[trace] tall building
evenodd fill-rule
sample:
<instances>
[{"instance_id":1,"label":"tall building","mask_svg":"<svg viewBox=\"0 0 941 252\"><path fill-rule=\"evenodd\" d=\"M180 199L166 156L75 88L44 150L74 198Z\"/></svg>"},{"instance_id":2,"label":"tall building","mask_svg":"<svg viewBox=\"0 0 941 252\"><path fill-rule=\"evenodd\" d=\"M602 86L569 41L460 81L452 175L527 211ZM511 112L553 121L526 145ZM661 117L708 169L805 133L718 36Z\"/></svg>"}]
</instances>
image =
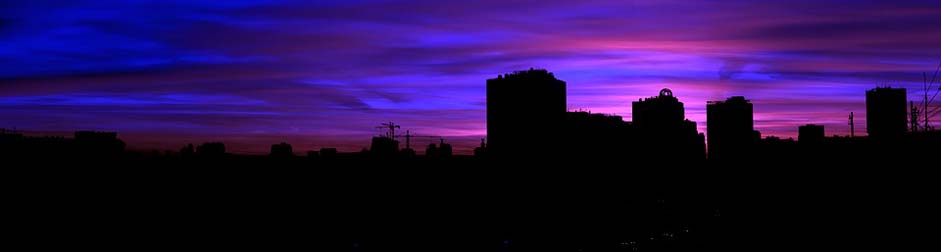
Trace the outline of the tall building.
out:
<instances>
[{"instance_id":1,"label":"tall building","mask_svg":"<svg viewBox=\"0 0 941 252\"><path fill-rule=\"evenodd\" d=\"M758 133L754 130L753 105L742 96L734 96L722 101L713 101L707 102L707 134L709 158L718 160L725 159L735 159L748 157L750 151L754 149L753 146L760 140Z\"/></svg>"},{"instance_id":2,"label":"tall building","mask_svg":"<svg viewBox=\"0 0 941 252\"><path fill-rule=\"evenodd\" d=\"M670 89L665 88L660 91L658 96L641 99L632 103L632 112L633 122L638 128L656 130L681 127L685 118L684 104L675 97Z\"/></svg>"},{"instance_id":3,"label":"tall building","mask_svg":"<svg viewBox=\"0 0 941 252\"><path fill-rule=\"evenodd\" d=\"M487 80L487 140L489 153L496 157L506 157L510 155L543 155L560 147L552 139L558 139L562 133L566 112L566 82L555 78L552 73L542 69L532 69L525 71L518 71Z\"/></svg>"},{"instance_id":4,"label":"tall building","mask_svg":"<svg viewBox=\"0 0 941 252\"><path fill-rule=\"evenodd\" d=\"M871 138L891 138L903 135L907 129L906 90L903 88L877 87L866 92L866 116L867 132Z\"/></svg>"},{"instance_id":5,"label":"tall building","mask_svg":"<svg viewBox=\"0 0 941 252\"><path fill-rule=\"evenodd\" d=\"M663 88L658 96L641 99L632 103L632 111L633 123L641 144L638 148L644 152L641 156L655 160L670 159L683 161L705 159L705 149L704 136L696 131L696 122L685 119L684 105L675 97L670 89Z\"/></svg>"}]
</instances>

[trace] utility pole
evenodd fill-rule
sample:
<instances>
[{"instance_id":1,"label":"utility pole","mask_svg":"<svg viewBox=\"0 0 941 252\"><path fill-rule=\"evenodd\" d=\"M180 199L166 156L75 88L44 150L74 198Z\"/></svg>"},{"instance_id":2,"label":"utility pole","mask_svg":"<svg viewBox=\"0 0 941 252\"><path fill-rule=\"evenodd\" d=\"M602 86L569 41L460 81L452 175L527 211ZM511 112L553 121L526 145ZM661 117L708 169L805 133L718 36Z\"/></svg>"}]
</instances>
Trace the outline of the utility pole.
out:
<instances>
[{"instance_id":1,"label":"utility pole","mask_svg":"<svg viewBox=\"0 0 941 252\"><path fill-rule=\"evenodd\" d=\"M917 123L918 117L918 112L919 112L918 108L914 105L913 101L910 101L910 124L911 132L917 132L918 122Z\"/></svg>"},{"instance_id":2,"label":"utility pole","mask_svg":"<svg viewBox=\"0 0 941 252\"><path fill-rule=\"evenodd\" d=\"M850 134L851 133L850 137L853 138L855 137L855 131L854 116L853 112L851 112L848 119L849 119L849 123L851 130Z\"/></svg>"},{"instance_id":3,"label":"utility pole","mask_svg":"<svg viewBox=\"0 0 941 252\"><path fill-rule=\"evenodd\" d=\"M407 130L406 133L405 137L406 139L406 149L410 149L410 140L411 136L410 134L410 130Z\"/></svg>"}]
</instances>

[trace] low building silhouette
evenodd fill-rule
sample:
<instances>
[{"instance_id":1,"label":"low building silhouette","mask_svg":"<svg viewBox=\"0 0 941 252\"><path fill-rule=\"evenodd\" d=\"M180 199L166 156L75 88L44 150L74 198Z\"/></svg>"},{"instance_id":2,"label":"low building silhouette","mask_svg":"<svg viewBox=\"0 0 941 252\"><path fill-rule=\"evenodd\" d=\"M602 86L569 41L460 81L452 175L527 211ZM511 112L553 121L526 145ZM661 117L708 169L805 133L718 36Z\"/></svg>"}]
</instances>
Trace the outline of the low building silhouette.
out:
<instances>
[{"instance_id":1,"label":"low building silhouette","mask_svg":"<svg viewBox=\"0 0 941 252\"><path fill-rule=\"evenodd\" d=\"M225 145L221 142L208 142L201 144L196 147L196 155L200 157L209 158L215 158L222 157L226 155L226 150Z\"/></svg>"},{"instance_id":2,"label":"low building silhouette","mask_svg":"<svg viewBox=\"0 0 941 252\"><path fill-rule=\"evenodd\" d=\"M195 155L195 146L192 144L188 144L186 145L180 149L180 156L185 158L192 157Z\"/></svg>"},{"instance_id":3,"label":"low building silhouette","mask_svg":"<svg viewBox=\"0 0 941 252\"><path fill-rule=\"evenodd\" d=\"M566 117L564 135L559 137L564 140L565 152L564 157L571 159L601 161L615 161L633 155L633 147L636 133L632 124L623 120L622 116L588 113L590 112L568 112Z\"/></svg>"},{"instance_id":4,"label":"low building silhouette","mask_svg":"<svg viewBox=\"0 0 941 252\"><path fill-rule=\"evenodd\" d=\"M287 143L283 142L281 143L272 145L270 150L270 154L268 154L272 157L282 158L289 157L293 157L294 155L292 146Z\"/></svg>"},{"instance_id":5,"label":"low building silhouette","mask_svg":"<svg viewBox=\"0 0 941 252\"><path fill-rule=\"evenodd\" d=\"M104 156L118 156L124 153L126 145L123 141L117 138L117 132L79 131L78 131L74 133L74 142L77 154L83 157Z\"/></svg>"},{"instance_id":6,"label":"low building silhouette","mask_svg":"<svg viewBox=\"0 0 941 252\"><path fill-rule=\"evenodd\" d=\"M126 145L124 141L118 138L116 132L80 131L75 131L72 138L57 136L26 136L18 132L7 130L0 130L0 154L22 158L50 157L104 161L114 161L123 157Z\"/></svg>"},{"instance_id":7,"label":"low building silhouette","mask_svg":"<svg viewBox=\"0 0 941 252\"><path fill-rule=\"evenodd\" d=\"M331 161L336 159L338 154L338 152L336 148L321 148L319 151L319 156L322 160Z\"/></svg>"},{"instance_id":8,"label":"low building silhouette","mask_svg":"<svg viewBox=\"0 0 941 252\"><path fill-rule=\"evenodd\" d=\"M480 158L485 158L487 155L487 146L485 140L486 139L481 139L480 145L474 149L474 156Z\"/></svg>"},{"instance_id":9,"label":"low building silhouette","mask_svg":"<svg viewBox=\"0 0 941 252\"><path fill-rule=\"evenodd\" d=\"M825 138L825 129L823 125L808 124L799 126L798 143L803 146L819 146L824 142Z\"/></svg>"},{"instance_id":10,"label":"low building silhouette","mask_svg":"<svg viewBox=\"0 0 941 252\"><path fill-rule=\"evenodd\" d=\"M414 159L417 155L416 151L414 149L410 148L404 148L399 151L399 155L401 158L408 159Z\"/></svg>"},{"instance_id":11,"label":"low building silhouette","mask_svg":"<svg viewBox=\"0 0 941 252\"><path fill-rule=\"evenodd\" d=\"M14 157L21 154L20 153L25 140L23 135L13 130L11 130L0 128L0 157L5 157L7 156Z\"/></svg>"},{"instance_id":12,"label":"low building silhouette","mask_svg":"<svg viewBox=\"0 0 941 252\"><path fill-rule=\"evenodd\" d=\"M426 158L431 159L447 159L453 157L453 152L451 144L445 143L442 138L437 146L433 142L427 146L425 154Z\"/></svg>"},{"instance_id":13,"label":"low building silhouette","mask_svg":"<svg viewBox=\"0 0 941 252\"><path fill-rule=\"evenodd\" d=\"M391 158L396 157L399 153L399 142L389 137L383 136L377 136L372 138L370 147L368 151L370 155L375 158Z\"/></svg>"},{"instance_id":14,"label":"low building silhouette","mask_svg":"<svg viewBox=\"0 0 941 252\"><path fill-rule=\"evenodd\" d=\"M774 136L769 136L759 140L754 151L749 152L755 156L741 159L739 160L751 162L757 161L762 162L767 162L770 160L774 160L778 161L796 158L799 150L798 147L798 142L791 138L784 139Z\"/></svg>"}]
</instances>

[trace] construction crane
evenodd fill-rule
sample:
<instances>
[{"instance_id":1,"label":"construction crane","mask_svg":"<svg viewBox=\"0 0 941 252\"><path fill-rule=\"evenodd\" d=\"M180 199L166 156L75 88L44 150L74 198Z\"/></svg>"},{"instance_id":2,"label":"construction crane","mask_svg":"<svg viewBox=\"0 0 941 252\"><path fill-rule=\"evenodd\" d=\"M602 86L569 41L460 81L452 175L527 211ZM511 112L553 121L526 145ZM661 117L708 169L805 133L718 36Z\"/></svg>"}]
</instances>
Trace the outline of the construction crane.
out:
<instances>
[{"instance_id":1,"label":"construction crane","mask_svg":"<svg viewBox=\"0 0 941 252\"><path fill-rule=\"evenodd\" d=\"M395 130L401 128L401 126L391 121L387 123L382 123L381 126L376 127L380 132L380 136L386 137L394 140L395 139L400 136L395 134ZM410 144L412 138L423 138L438 139L442 145L446 142L442 136L424 135L411 135L410 130L406 130L406 134L404 136L406 140L406 149L411 149Z\"/></svg>"},{"instance_id":2,"label":"construction crane","mask_svg":"<svg viewBox=\"0 0 941 252\"><path fill-rule=\"evenodd\" d=\"M382 123L381 126L378 126L375 128L380 129L380 135L383 136L383 130L388 130L385 134L384 136L393 139L397 137L395 134L395 129L400 128L400 125L396 125L396 124L390 121L389 123Z\"/></svg>"}]
</instances>

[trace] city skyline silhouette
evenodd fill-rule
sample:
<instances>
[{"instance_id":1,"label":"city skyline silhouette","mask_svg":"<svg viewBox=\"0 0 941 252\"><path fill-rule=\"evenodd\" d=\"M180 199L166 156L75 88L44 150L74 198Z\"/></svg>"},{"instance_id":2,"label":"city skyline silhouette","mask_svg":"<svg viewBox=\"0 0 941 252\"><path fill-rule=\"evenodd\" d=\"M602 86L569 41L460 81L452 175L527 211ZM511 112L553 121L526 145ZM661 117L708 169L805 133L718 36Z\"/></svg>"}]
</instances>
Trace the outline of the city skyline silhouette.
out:
<instances>
[{"instance_id":1,"label":"city skyline silhouette","mask_svg":"<svg viewBox=\"0 0 941 252\"><path fill-rule=\"evenodd\" d=\"M798 127L799 137L783 139L777 136L768 136L756 129L752 101L742 96L731 96L725 101L708 101L706 132L698 132L697 123L687 119L685 105L669 88L662 88L658 94L632 102L633 121L625 121L621 116L583 111L568 111L567 83L545 69L531 68L499 75L487 81L487 134L471 152L476 159L487 161L564 160L612 160L616 157L636 160L643 163L672 159L685 163L699 163L705 161L722 164L765 159L794 158L811 158L831 161L835 154L854 156L869 153L877 153L873 160L890 160L931 152L938 148L939 134L927 121L919 121L919 109L908 101L906 89L880 85L865 92L867 117L859 134L855 131L856 121L854 112L847 117L852 129L849 136L827 135L826 125L810 123ZM51 155L108 160L121 160L129 153L148 155L152 158L167 157L226 159L232 155L263 156L227 151L224 141L185 144L178 150L143 150L126 149L127 145L115 132L76 130L71 138L47 135L33 136L14 130L0 128L4 155L11 157ZM323 155L352 154L348 160L394 161L413 160L419 156L426 160L451 160L455 156L471 156L466 153L456 152L445 136L413 135L409 129L390 121L374 127L380 131L371 137L371 143L357 151L341 151L337 148L327 146L316 149L296 149L288 142L273 143L267 154L269 158L295 161L302 157L319 162ZM426 142L427 148L420 150ZM827 145L837 149L826 149Z\"/></svg>"},{"instance_id":2,"label":"city skyline silhouette","mask_svg":"<svg viewBox=\"0 0 941 252\"><path fill-rule=\"evenodd\" d=\"M594 140L566 140L562 142L546 136L582 131L584 127L597 127L597 123L608 124L613 123L624 125L612 128L608 135L620 132L635 132L634 127L644 131L674 127L685 127L690 135L699 134L701 144L715 147L697 147L689 153L707 153L711 160L726 155L741 157L752 155L749 151L764 139L782 139L775 135L762 135L761 131L756 129L752 101L743 96L733 96L723 101L708 101L706 105L708 111L705 130L700 132L695 122L689 121L684 112L686 107L669 88L661 88L658 95L633 101L632 113L641 123L624 119L620 115L568 109L567 98L567 84L545 69L530 69L500 75L487 81L488 108L494 106L498 112L493 117L488 111L488 132L500 132L497 136L497 148L502 148L503 142L527 144L546 147L529 155L540 155L568 148L586 148ZM876 138L898 138L906 134L925 130L920 119L911 119L920 115L910 110L906 89L884 85L865 91L866 109L860 113L866 121L855 124L855 113L847 119L855 126L850 134L844 135L826 133L824 124L812 122L797 127L798 136L784 139L790 141L798 140L805 135L805 129L814 131L814 139L805 142L821 142L824 138L853 137L868 138L873 130L877 132ZM432 156L436 155L436 143L444 144L445 138L454 139L450 136L428 136L411 134L408 126L404 129L392 122L373 127L380 130L378 135L372 135L372 144L347 148L341 151L350 153L364 150L385 149L387 153L398 153L401 147L406 150L414 137L417 146L428 144L430 148L420 151L416 148L409 149L410 153ZM299 156L319 148L294 150L286 141L271 145L270 152L234 152L230 149L228 153L248 155ZM448 155L474 155L482 145L486 145L491 134L479 136L480 144L453 152L451 143L447 143ZM60 134L39 134L13 128L2 132L37 139L65 139ZM105 134L109 138L116 138L116 132L80 130L74 133L75 139L86 133ZM168 152L176 149L128 149L137 152ZM661 133L652 133L657 136L671 136L687 134L669 130ZM225 144L223 140L204 142L199 147L210 144ZM621 141L644 143L644 139L628 138ZM320 149L337 149L329 144L320 144ZM585 135L578 137L592 139L606 137ZM457 137L459 143L466 142L468 137ZM193 142L186 142L183 148L192 148ZM216 146L220 153L227 153L224 147ZM558 84L547 85L546 80L558 81ZM594 117L605 117L607 122L603 123ZM541 122L540 126L532 126L529 122ZM677 105L663 104L671 100ZM864 117L869 113L874 113L875 117ZM707 136L712 136L715 140L710 143ZM503 128L508 127L507 131L515 133L503 133ZM524 100L516 100L522 96L529 97ZM122 140L122 151L127 144ZM544 112L548 108L555 112ZM407 138L408 143L401 142Z\"/></svg>"},{"instance_id":3,"label":"city skyline silhouette","mask_svg":"<svg viewBox=\"0 0 941 252\"><path fill-rule=\"evenodd\" d=\"M35 0L0 2L0 165L3 169L5 223L9 247L37 250L258 250L473 252L823 251L916 251L938 246L937 162L941 141L941 3L936 0L864 1L815 0L723 1L601 0L487 0L465 1L387 0L269 0L59 1Z\"/></svg>"}]
</instances>

